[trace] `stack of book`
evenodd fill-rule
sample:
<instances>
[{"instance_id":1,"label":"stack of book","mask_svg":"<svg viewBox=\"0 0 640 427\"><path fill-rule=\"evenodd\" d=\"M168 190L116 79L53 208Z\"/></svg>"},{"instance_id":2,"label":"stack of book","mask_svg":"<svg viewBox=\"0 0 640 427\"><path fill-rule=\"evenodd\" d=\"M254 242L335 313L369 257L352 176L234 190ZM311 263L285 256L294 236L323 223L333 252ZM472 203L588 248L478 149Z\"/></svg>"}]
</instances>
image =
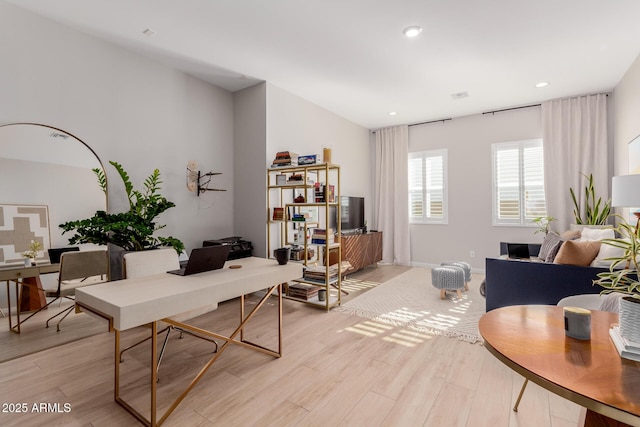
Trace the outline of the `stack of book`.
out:
<instances>
[{"instance_id":1,"label":"stack of book","mask_svg":"<svg viewBox=\"0 0 640 427\"><path fill-rule=\"evenodd\" d=\"M320 244L322 245L327 243L332 244L334 243L334 234L333 229L314 228L312 233L311 240L311 244Z\"/></svg>"},{"instance_id":2,"label":"stack of book","mask_svg":"<svg viewBox=\"0 0 640 427\"><path fill-rule=\"evenodd\" d=\"M307 300L311 299L313 297L317 296L319 288L316 286L307 284L299 283L293 283L288 285L288 296L300 299Z\"/></svg>"},{"instance_id":3,"label":"stack of book","mask_svg":"<svg viewBox=\"0 0 640 427\"><path fill-rule=\"evenodd\" d=\"M326 283L326 266L308 266L304 268L303 277L304 280L316 283ZM328 278L330 283L337 281L339 272L337 264L329 267L329 276Z\"/></svg>"},{"instance_id":4,"label":"stack of book","mask_svg":"<svg viewBox=\"0 0 640 427\"><path fill-rule=\"evenodd\" d=\"M335 189L334 185L328 185L328 186L323 183L315 183L314 189L315 201L317 203L323 203L327 202L331 203L335 202Z\"/></svg>"},{"instance_id":5,"label":"stack of book","mask_svg":"<svg viewBox=\"0 0 640 427\"><path fill-rule=\"evenodd\" d=\"M272 220L275 221L284 221L285 217L285 212L284 208L280 207L274 207L273 209L273 213Z\"/></svg>"},{"instance_id":6,"label":"stack of book","mask_svg":"<svg viewBox=\"0 0 640 427\"><path fill-rule=\"evenodd\" d=\"M620 356L624 358L636 361L640 361L640 343L635 343L630 341L621 335L620 332L619 326L612 326L610 330L609 329L609 334Z\"/></svg>"},{"instance_id":7,"label":"stack of book","mask_svg":"<svg viewBox=\"0 0 640 427\"><path fill-rule=\"evenodd\" d=\"M298 154L293 153L288 151L283 151L277 153L275 158L272 163L271 167L275 167L296 166L298 163Z\"/></svg>"}]
</instances>

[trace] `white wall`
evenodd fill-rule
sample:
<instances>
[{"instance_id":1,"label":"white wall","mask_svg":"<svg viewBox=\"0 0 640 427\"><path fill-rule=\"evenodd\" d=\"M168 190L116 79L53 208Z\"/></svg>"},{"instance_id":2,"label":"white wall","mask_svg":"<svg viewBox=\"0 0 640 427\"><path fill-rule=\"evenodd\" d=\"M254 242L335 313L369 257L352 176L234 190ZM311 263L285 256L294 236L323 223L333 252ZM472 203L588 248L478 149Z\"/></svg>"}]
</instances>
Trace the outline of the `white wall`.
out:
<instances>
[{"instance_id":1,"label":"white wall","mask_svg":"<svg viewBox=\"0 0 640 427\"><path fill-rule=\"evenodd\" d=\"M163 181L162 194L177 205L159 219L168 226L159 234L180 238L190 249L200 245L203 239L231 236L233 229L234 169L233 160L233 99L231 93L183 73L7 4L0 2L0 55L3 59L0 68L0 125L15 122L35 122L55 126L78 136L94 150L106 166L109 180L109 209L115 211L122 210L126 203L119 178L107 161L114 160L122 163L137 187L156 168L160 169ZM196 159L204 173L211 170L224 173L215 178L214 186L229 190L225 192L209 192L198 197L186 190L185 177L186 164L189 159Z\"/></svg>"},{"instance_id":2,"label":"white wall","mask_svg":"<svg viewBox=\"0 0 640 427\"><path fill-rule=\"evenodd\" d=\"M270 163L275 156L276 152L290 150L302 155L318 154L322 160L322 147L332 148L332 162L341 166L341 195L365 197L371 203L371 190L369 154L369 130L362 127L301 98L285 91L271 84L267 84L267 159ZM369 218L370 209L367 203L367 214Z\"/></svg>"},{"instance_id":3,"label":"white wall","mask_svg":"<svg viewBox=\"0 0 640 427\"><path fill-rule=\"evenodd\" d=\"M322 148L327 147L332 149L332 162L341 166L341 194L345 195L365 197L367 205L365 207L367 218L370 214L371 188L369 153L369 131L326 110L266 82L264 95L261 88L251 88L249 93L244 93L241 98L236 95L236 120L242 120L246 125L247 119L240 116L251 117L255 112L255 105L250 107L254 112L239 109L239 103L249 107L246 97L251 96L254 102L264 99L266 108L265 133L263 138L260 127L263 123L257 118L251 126L257 127L246 132L253 135L255 145L251 150L257 157L263 154L261 166L252 161L248 163L256 168L248 167L243 169L242 179L250 184L253 189L260 187L263 195L253 194L247 189L247 198L261 201L262 205L252 205L238 213L236 220L236 229L240 235L249 235L251 230L256 255L262 256L266 255L266 169L271 163L278 151L292 151L302 155L318 154L322 160ZM257 145L257 141L264 141L264 149ZM238 167L244 161L238 158ZM243 202L235 202L239 207Z\"/></svg>"},{"instance_id":4,"label":"white wall","mask_svg":"<svg viewBox=\"0 0 640 427\"><path fill-rule=\"evenodd\" d=\"M640 135L640 55L625 74L615 90L615 135L614 158L614 175L623 175L628 174L629 170L627 144L636 137Z\"/></svg>"},{"instance_id":5,"label":"white wall","mask_svg":"<svg viewBox=\"0 0 640 427\"><path fill-rule=\"evenodd\" d=\"M265 257L266 200L266 169L267 165L266 138L267 117L266 112L266 84L263 83L234 93L234 123L235 133L234 158L235 168L234 183L237 195L234 202L234 234L253 243L255 256Z\"/></svg>"},{"instance_id":6,"label":"white wall","mask_svg":"<svg viewBox=\"0 0 640 427\"><path fill-rule=\"evenodd\" d=\"M409 127L409 152L446 148L448 152L449 217L447 225L411 224L410 229L412 265L436 265L445 260L468 261L475 270L484 270L484 258L499 256L499 241L539 242L543 237L539 234L534 235L535 228L492 225L492 188L491 143L533 139L542 137L540 106L491 114L468 116L440 122ZM470 251L475 251L475 257L470 258Z\"/></svg>"}]
</instances>

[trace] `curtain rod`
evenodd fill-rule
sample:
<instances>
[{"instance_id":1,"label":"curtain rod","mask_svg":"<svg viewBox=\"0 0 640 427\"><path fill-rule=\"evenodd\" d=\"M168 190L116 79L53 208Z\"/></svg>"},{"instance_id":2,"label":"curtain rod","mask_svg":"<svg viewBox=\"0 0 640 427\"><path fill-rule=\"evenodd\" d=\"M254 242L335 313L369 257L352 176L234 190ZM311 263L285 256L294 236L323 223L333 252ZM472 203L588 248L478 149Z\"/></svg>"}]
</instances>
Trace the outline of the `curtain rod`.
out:
<instances>
[{"instance_id":1,"label":"curtain rod","mask_svg":"<svg viewBox=\"0 0 640 427\"><path fill-rule=\"evenodd\" d=\"M489 114L494 114L500 112L509 111L514 110L541 106L541 104L531 104L531 105L516 107L508 108L504 109L496 110L485 112L482 113L482 115Z\"/></svg>"},{"instance_id":2,"label":"curtain rod","mask_svg":"<svg viewBox=\"0 0 640 427\"><path fill-rule=\"evenodd\" d=\"M485 112L482 113L483 115L488 114L493 114L495 113L526 108L542 106L541 105L540 103L537 104L533 104L524 106L508 108L504 109L497 110ZM583 95L564 98L553 99L556 100L561 100L577 98L596 95L603 94L608 97L609 93L604 92L606 93L600 93L584 95Z\"/></svg>"},{"instance_id":3,"label":"curtain rod","mask_svg":"<svg viewBox=\"0 0 640 427\"><path fill-rule=\"evenodd\" d=\"M482 115L491 114L508 111L521 109L542 106L539 102L538 104L534 104L523 106L502 109L484 112L483 111ZM441 122L444 123L448 121L452 120L452 118L445 118L447 119L442 119L423 122L408 124L407 126L411 127L412 126L428 124ZM603 94L608 97L610 93L604 92L606 93L600 93L564 98L557 98L560 99L566 99L577 98L585 96L590 96L594 95ZM376 133L375 129L372 133Z\"/></svg>"},{"instance_id":4,"label":"curtain rod","mask_svg":"<svg viewBox=\"0 0 640 427\"><path fill-rule=\"evenodd\" d=\"M444 122L452 120L452 118L448 118L444 119L441 119L423 122L409 124L406 126L410 127L412 126L421 125L435 123L441 122L444 123ZM375 134L379 129L371 131L371 132Z\"/></svg>"}]
</instances>

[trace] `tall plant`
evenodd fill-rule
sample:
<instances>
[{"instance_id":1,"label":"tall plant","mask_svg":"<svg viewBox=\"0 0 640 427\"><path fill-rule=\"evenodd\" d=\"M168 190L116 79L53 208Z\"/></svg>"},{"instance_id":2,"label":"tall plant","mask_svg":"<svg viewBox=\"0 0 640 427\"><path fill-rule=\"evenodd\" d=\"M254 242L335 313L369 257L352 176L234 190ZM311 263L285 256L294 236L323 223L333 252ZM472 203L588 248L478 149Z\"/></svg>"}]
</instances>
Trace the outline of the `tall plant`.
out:
<instances>
[{"instance_id":1,"label":"tall plant","mask_svg":"<svg viewBox=\"0 0 640 427\"><path fill-rule=\"evenodd\" d=\"M607 258L606 260L611 262L610 268L608 272L598 273L598 279L592 283L602 286L605 289L603 293L619 292L627 294L640 301L640 279L637 272L640 268L640 229L626 222L622 216L617 215L620 219L618 225L615 230L622 237L610 239L603 239L602 244L609 245L619 249L620 253L617 257Z\"/></svg>"},{"instance_id":2,"label":"tall plant","mask_svg":"<svg viewBox=\"0 0 640 427\"><path fill-rule=\"evenodd\" d=\"M159 169L155 169L151 175L145 179L142 191L134 189L128 174L120 164L113 161L108 162L116 169L123 183L129 204L129 210L121 213L108 213L104 211L97 211L93 217L81 220L70 221L59 225L64 233L75 231L74 235L68 240L70 244L92 243L100 245L113 244L122 248L127 251L137 251L153 249L164 246L173 247L179 254L184 249L184 245L180 240L173 237L153 236L156 232L166 226L157 224L156 219L160 214L176 205L159 194L161 181ZM106 177L102 169L92 169L97 177L100 188L106 193Z\"/></svg>"},{"instance_id":3,"label":"tall plant","mask_svg":"<svg viewBox=\"0 0 640 427\"><path fill-rule=\"evenodd\" d=\"M586 175L584 174L580 174L587 179L587 184L584 189L585 196L584 207L584 212L581 208L573 188L569 189L574 205L574 210L573 212L576 224L589 225L605 225L611 213L611 203L610 199L605 202L604 203L601 197L596 197L593 174Z\"/></svg>"}]
</instances>

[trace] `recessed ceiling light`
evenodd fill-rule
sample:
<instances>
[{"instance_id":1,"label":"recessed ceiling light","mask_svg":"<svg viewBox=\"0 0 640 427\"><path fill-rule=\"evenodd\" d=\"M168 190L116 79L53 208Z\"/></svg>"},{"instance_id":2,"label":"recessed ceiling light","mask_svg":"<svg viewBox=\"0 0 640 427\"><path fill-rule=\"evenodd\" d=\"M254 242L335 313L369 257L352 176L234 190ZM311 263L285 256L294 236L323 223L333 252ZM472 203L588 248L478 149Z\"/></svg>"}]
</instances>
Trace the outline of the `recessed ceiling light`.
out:
<instances>
[{"instance_id":1,"label":"recessed ceiling light","mask_svg":"<svg viewBox=\"0 0 640 427\"><path fill-rule=\"evenodd\" d=\"M411 38L417 37L422 31L422 28L418 26L411 26L404 29L403 33L406 37Z\"/></svg>"},{"instance_id":2,"label":"recessed ceiling light","mask_svg":"<svg viewBox=\"0 0 640 427\"><path fill-rule=\"evenodd\" d=\"M147 36L151 37L155 35L155 31L152 30L147 28L142 33Z\"/></svg>"},{"instance_id":3,"label":"recessed ceiling light","mask_svg":"<svg viewBox=\"0 0 640 427\"><path fill-rule=\"evenodd\" d=\"M460 92L452 94L451 95L452 98L458 100L456 99L461 99L469 97L469 96L468 92L464 91L462 92Z\"/></svg>"},{"instance_id":4,"label":"recessed ceiling light","mask_svg":"<svg viewBox=\"0 0 640 427\"><path fill-rule=\"evenodd\" d=\"M393 111L392 111L388 113L388 115L393 116L397 115L397 112Z\"/></svg>"},{"instance_id":5,"label":"recessed ceiling light","mask_svg":"<svg viewBox=\"0 0 640 427\"><path fill-rule=\"evenodd\" d=\"M540 88L545 87L549 85L549 82L540 82L535 85L536 88Z\"/></svg>"}]
</instances>

